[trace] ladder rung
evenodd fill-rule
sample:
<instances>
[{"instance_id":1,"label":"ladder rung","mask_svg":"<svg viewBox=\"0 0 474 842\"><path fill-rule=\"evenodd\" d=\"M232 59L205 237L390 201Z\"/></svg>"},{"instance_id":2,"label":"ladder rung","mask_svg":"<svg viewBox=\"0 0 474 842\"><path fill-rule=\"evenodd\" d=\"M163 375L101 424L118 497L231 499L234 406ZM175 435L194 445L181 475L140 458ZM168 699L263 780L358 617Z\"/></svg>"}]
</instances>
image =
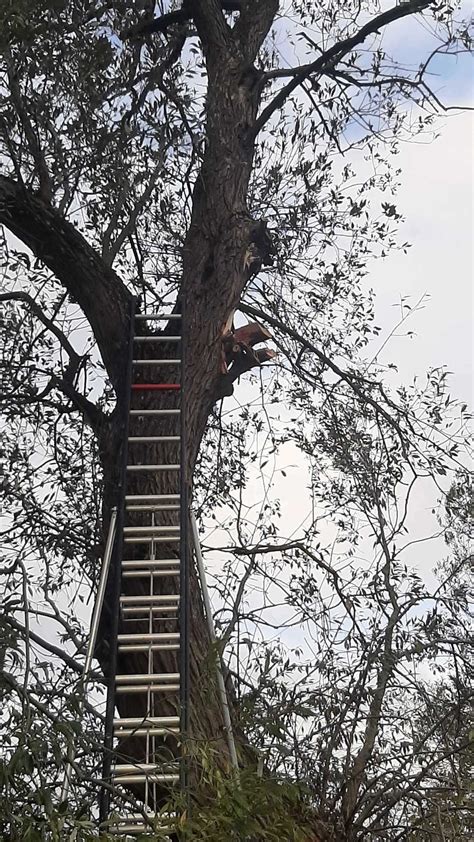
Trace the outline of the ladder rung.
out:
<instances>
[{"instance_id":1,"label":"ladder rung","mask_svg":"<svg viewBox=\"0 0 474 842\"><path fill-rule=\"evenodd\" d=\"M124 644L118 646L119 652L126 652L131 653L146 652L153 651L151 652L168 651L178 651L180 647L179 644Z\"/></svg>"},{"instance_id":2,"label":"ladder rung","mask_svg":"<svg viewBox=\"0 0 474 842\"><path fill-rule=\"evenodd\" d=\"M134 831L129 828L135 829L139 828L141 832L151 832L157 828L161 831L166 832L171 832L173 828L163 822L176 822L178 817L177 813L164 813L160 814L143 812L143 813L132 814L121 816L113 816L109 821L108 828L109 832L116 833L131 833Z\"/></svg>"},{"instance_id":3,"label":"ladder rung","mask_svg":"<svg viewBox=\"0 0 474 842\"><path fill-rule=\"evenodd\" d=\"M132 362L135 365L181 365L181 358L176 358L174 359L133 359Z\"/></svg>"},{"instance_id":4,"label":"ladder rung","mask_svg":"<svg viewBox=\"0 0 474 842\"><path fill-rule=\"evenodd\" d=\"M155 416L176 415L180 415L180 409L130 409L130 415L135 416Z\"/></svg>"},{"instance_id":5,"label":"ladder rung","mask_svg":"<svg viewBox=\"0 0 474 842\"><path fill-rule=\"evenodd\" d=\"M109 833L114 834L120 833L122 835L130 836L136 834L144 835L147 833L153 833L157 826L161 832L165 833L170 832L174 829L167 825L153 825L145 824L142 820L142 823L132 824L120 823L116 822L117 823L109 825Z\"/></svg>"},{"instance_id":6,"label":"ladder rung","mask_svg":"<svg viewBox=\"0 0 474 842\"><path fill-rule=\"evenodd\" d=\"M156 772L154 773L165 772L171 774L178 772L176 764L165 762L160 764L156 763L137 763L133 764L115 764L112 771L113 775L122 774L130 774L134 772ZM127 723L127 727L130 727L137 722L141 724L140 719L122 720ZM162 719L172 719L174 725L179 725L179 717L166 717ZM153 724L159 724L159 719L153 718ZM122 722L120 719L115 721Z\"/></svg>"},{"instance_id":7,"label":"ladder rung","mask_svg":"<svg viewBox=\"0 0 474 842\"><path fill-rule=\"evenodd\" d=\"M170 692L178 692L180 688L180 684L151 684L149 685L121 685L115 689L116 694L137 694L147 692L153 693Z\"/></svg>"},{"instance_id":8,"label":"ladder rung","mask_svg":"<svg viewBox=\"0 0 474 842\"><path fill-rule=\"evenodd\" d=\"M120 728L115 731L115 736L120 739L131 736L158 736L179 735L179 727L169 726L154 725L149 727L145 727L137 726Z\"/></svg>"},{"instance_id":9,"label":"ladder rung","mask_svg":"<svg viewBox=\"0 0 474 842\"><path fill-rule=\"evenodd\" d=\"M146 534L149 535L160 534L168 532L179 532L181 526L177 525L157 526L147 525L149 526L132 526L124 527L123 531L124 535Z\"/></svg>"},{"instance_id":10,"label":"ladder rung","mask_svg":"<svg viewBox=\"0 0 474 842\"><path fill-rule=\"evenodd\" d=\"M181 336L175 335L169 335L162 334L158 335L149 335L145 336L141 335L136 335L133 337L134 341L141 342L152 342L156 341L161 342L176 342L181 340Z\"/></svg>"},{"instance_id":11,"label":"ladder rung","mask_svg":"<svg viewBox=\"0 0 474 842\"><path fill-rule=\"evenodd\" d=\"M154 577L160 577L179 576L179 569L165 569L153 570L140 568L135 570L127 570L122 573L123 578L143 578L151 576Z\"/></svg>"},{"instance_id":12,"label":"ladder rung","mask_svg":"<svg viewBox=\"0 0 474 842\"><path fill-rule=\"evenodd\" d=\"M155 595L142 595L120 596L120 603L126 605L136 605L140 604L144 605L161 604L168 602L179 602L180 596L179 594L172 594L168 595L160 594Z\"/></svg>"},{"instance_id":13,"label":"ladder rung","mask_svg":"<svg viewBox=\"0 0 474 842\"><path fill-rule=\"evenodd\" d=\"M145 719L135 718L127 718L114 720L114 732L117 737L136 735L145 735L153 733L163 735L170 733L179 733L179 717L150 717ZM157 768L156 764L139 764L129 767L129 764L119 764L115 769L123 769L124 774L133 772L144 771L143 767L149 766L151 771Z\"/></svg>"},{"instance_id":14,"label":"ladder rung","mask_svg":"<svg viewBox=\"0 0 474 842\"><path fill-rule=\"evenodd\" d=\"M165 494L151 495L148 494L144 495L125 495L125 503L132 502L142 502L172 500L180 500L179 494Z\"/></svg>"},{"instance_id":15,"label":"ladder rung","mask_svg":"<svg viewBox=\"0 0 474 842\"><path fill-rule=\"evenodd\" d=\"M157 471L164 471L166 470L175 471L180 469L180 465L175 463L171 464L158 464L136 465L127 465L127 471L146 471L150 470Z\"/></svg>"},{"instance_id":16,"label":"ladder rung","mask_svg":"<svg viewBox=\"0 0 474 842\"><path fill-rule=\"evenodd\" d=\"M154 643L154 642L158 643L164 641L179 641L180 636L179 632L164 632L160 633L148 633L120 634L116 637L119 643L145 643L149 642Z\"/></svg>"},{"instance_id":17,"label":"ladder rung","mask_svg":"<svg viewBox=\"0 0 474 842\"><path fill-rule=\"evenodd\" d=\"M170 611L176 611L176 605L170 605L150 605L147 607L141 606L126 608L122 608L123 620L131 620L133 619L138 623L148 620L151 614L156 620L165 620L173 623L178 622L178 618L175 614L164 617L160 616Z\"/></svg>"},{"instance_id":18,"label":"ladder rung","mask_svg":"<svg viewBox=\"0 0 474 842\"><path fill-rule=\"evenodd\" d=\"M161 536L152 535L144 537L124 537L124 544L146 544L154 542L155 543L162 543L160 542L168 543L172 542L173 543L180 542L181 539L179 535L171 535Z\"/></svg>"},{"instance_id":19,"label":"ladder rung","mask_svg":"<svg viewBox=\"0 0 474 842\"><path fill-rule=\"evenodd\" d=\"M139 674L122 674L116 675L116 684L125 684L129 682L136 684L142 683L159 682L165 683L167 681L174 682L179 681L180 676L179 673L143 673Z\"/></svg>"},{"instance_id":20,"label":"ladder rung","mask_svg":"<svg viewBox=\"0 0 474 842\"><path fill-rule=\"evenodd\" d=\"M179 728L179 716L124 716L114 720L114 729L125 728L144 728L148 725L163 728ZM136 763L130 771L138 767L147 766L156 770L156 763ZM163 762L162 766L166 765Z\"/></svg>"},{"instance_id":21,"label":"ladder rung","mask_svg":"<svg viewBox=\"0 0 474 842\"><path fill-rule=\"evenodd\" d=\"M177 314L173 313L163 314L153 313L151 314L136 314L135 317L136 320L161 320L166 319L164 320L175 319L181 319L181 314Z\"/></svg>"},{"instance_id":22,"label":"ladder rung","mask_svg":"<svg viewBox=\"0 0 474 842\"><path fill-rule=\"evenodd\" d=\"M132 436L128 438L128 443L145 443L180 442L180 436Z\"/></svg>"},{"instance_id":23,"label":"ladder rung","mask_svg":"<svg viewBox=\"0 0 474 842\"><path fill-rule=\"evenodd\" d=\"M132 383L131 386L132 391L162 391L177 390L181 389L180 384L174 383L149 384L143 383Z\"/></svg>"},{"instance_id":24,"label":"ladder rung","mask_svg":"<svg viewBox=\"0 0 474 842\"><path fill-rule=\"evenodd\" d=\"M150 775L136 774L138 775L122 776L115 779L117 784L124 784L153 783L178 783L179 779L179 775L159 776L161 775ZM133 732L129 734L125 732L123 736L146 736L140 732ZM153 731L150 735L154 735Z\"/></svg>"},{"instance_id":25,"label":"ladder rung","mask_svg":"<svg viewBox=\"0 0 474 842\"><path fill-rule=\"evenodd\" d=\"M116 825L125 822L142 822L146 819L152 822L158 820L169 821L173 821L178 818L178 814L175 812L167 812L159 813L151 812L147 813L143 812L135 814L131 813L120 817L115 815L112 820Z\"/></svg>"},{"instance_id":26,"label":"ladder rung","mask_svg":"<svg viewBox=\"0 0 474 842\"><path fill-rule=\"evenodd\" d=\"M122 560L122 568L127 569L131 569L146 566L153 568L163 568L169 565L173 566L174 565L179 566L181 560L177 559L144 559L140 560Z\"/></svg>"},{"instance_id":27,"label":"ladder rung","mask_svg":"<svg viewBox=\"0 0 474 842\"><path fill-rule=\"evenodd\" d=\"M148 511L148 512L171 511L176 511L180 509L180 505L148 505L145 504L141 505L130 505L126 506L126 511L143 512Z\"/></svg>"}]
</instances>

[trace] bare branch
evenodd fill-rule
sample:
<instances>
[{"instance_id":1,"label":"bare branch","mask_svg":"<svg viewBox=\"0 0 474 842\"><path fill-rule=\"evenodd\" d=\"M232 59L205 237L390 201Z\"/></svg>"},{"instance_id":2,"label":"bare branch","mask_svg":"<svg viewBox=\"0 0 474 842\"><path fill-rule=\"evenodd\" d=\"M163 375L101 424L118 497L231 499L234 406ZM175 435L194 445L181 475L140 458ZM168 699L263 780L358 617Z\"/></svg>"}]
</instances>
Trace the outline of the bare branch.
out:
<instances>
[{"instance_id":1,"label":"bare branch","mask_svg":"<svg viewBox=\"0 0 474 842\"><path fill-rule=\"evenodd\" d=\"M73 386L80 366L84 358L76 352L65 335L57 326L52 319L48 318L44 311L32 297L26 293L22 291L0 294L0 301L18 301L27 305L33 313L48 329L56 338L69 357L69 362L62 376L52 374L50 382L40 394L35 396L35 401L45 397L55 387L68 397L83 414L93 429L97 431L102 430L107 420L105 413L95 404L90 401Z\"/></svg>"},{"instance_id":2,"label":"bare branch","mask_svg":"<svg viewBox=\"0 0 474 842\"><path fill-rule=\"evenodd\" d=\"M103 257L108 266L111 266L120 249L125 241L135 229L136 222L139 215L146 205L153 191L159 174L163 167L164 161L164 153L149 178L148 183L140 197L137 200L130 214L127 222L116 238L110 245Z\"/></svg>"}]
</instances>

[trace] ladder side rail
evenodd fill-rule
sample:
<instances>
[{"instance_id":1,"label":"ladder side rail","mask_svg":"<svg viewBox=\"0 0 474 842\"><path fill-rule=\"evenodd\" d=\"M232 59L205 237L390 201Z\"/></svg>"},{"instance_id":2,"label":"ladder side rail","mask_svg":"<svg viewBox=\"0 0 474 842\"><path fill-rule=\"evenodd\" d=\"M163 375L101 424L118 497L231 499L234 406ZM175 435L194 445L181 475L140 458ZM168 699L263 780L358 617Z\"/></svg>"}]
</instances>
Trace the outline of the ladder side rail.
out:
<instances>
[{"instance_id":1,"label":"ladder side rail","mask_svg":"<svg viewBox=\"0 0 474 842\"><path fill-rule=\"evenodd\" d=\"M189 736L190 716L189 696L190 695L190 585L188 528L189 518L187 471L188 460L186 426L186 383L187 343L188 339L187 330L186 308L184 298L184 290L182 290L181 303L181 369L180 412L179 417L180 425L179 460L181 468L179 476L180 512L181 539L180 544L180 646L179 657L180 685L180 726L182 742L180 772L180 786L185 798L186 805L189 809L188 774L187 750L185 743Z\"/></svg>"},{"instance_id":2,"label":"ladder side rail","mask_svg":"<svg viewBox=\"0 0 474 842\"><path fill-rule=\"evenodd\" d=\"M79 716L82 717L85 693L89 679L96 643L100 619L110 567L110 563L116 535L117 508L112 509L107 539L96 599L91 620L91 627L83 670L79 683L80 696L79 701ZM60 798L62 804L68 797L76 751L75 742L71 741L68 748L67 760Z\"/></svg>"},{"instance_id":3,"label":"ladder side rail","mask_svg":"<svg viewBox=\"0 0 474 842\"><path fill-rule=\"evenodd\" d=\"M104 752L102 772L102 786L100 791L99 808L99 820L102 824L108 820L111 792L110 788L113 753L114 733L115 687L115 678L117 670L120 597L121 593L121 573L123 550L123 533L125 510L125 499L127 475L128 447L128 437L131 397L134 325L136 306L136 298L132 297L130 309L130 328L128 352L127 370L124 387L122 434L123 440L117 501L117 538L115 555L112 570L112 609L110 639L110 654L104 737Z\"/></svg>"},{"instance_id":4,"label":"ladder side rail","mask_svg":"<svg viewBox=\"0 0 474 842\"><path fill-rule=\"evenodd\" d=\"M195 513L191 511L190 515L193 546L197 563L201 589L210 638L213 645L217 646L217 640L212 615L212 611L209 593L207 586L205 570ZM216 667L218 688L222 709L227 742L232 765L238 776L239 772L239 765L231 719L229 706L223 671L221 654L216 649Z\"/></svg>"}]
</instances>

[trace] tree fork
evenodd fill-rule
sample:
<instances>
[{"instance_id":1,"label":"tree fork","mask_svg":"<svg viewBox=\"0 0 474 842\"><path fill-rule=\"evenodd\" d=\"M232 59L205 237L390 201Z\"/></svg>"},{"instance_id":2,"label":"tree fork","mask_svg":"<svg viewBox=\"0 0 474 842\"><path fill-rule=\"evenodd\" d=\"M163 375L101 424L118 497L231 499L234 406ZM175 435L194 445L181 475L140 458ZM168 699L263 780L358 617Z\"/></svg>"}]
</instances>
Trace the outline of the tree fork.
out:
<instances>
[{"instance_id":1,"label":"tree fork","mask_svg":"<svg viewBox=\"0 0 474 842\"><path fill-rule=\"evenodd\" d=\"M240 49L226 23L210 18L204 3L194 16L207 58L209 81L207 132L208 146L194 187L192 216L184 247L182 284L179 294L188 315L183 340L192 351L183 375L187 397L185 422L188 433L188 451L184 466L190 489L198 451L221 376L222 335L225 324L238 305L246 284L262 263L268 261L272 246L264 223L254 222L247 209L247 194L254 153L254 141L249 141L249 131L255 122L261 96L260 75ZM56 210L8 178L0 178L0 220L48 266L82 308L91 325L119 402L124 394L130 294L112 269L108 268L74 226L64 220ZM191 568L191 692L192 696L191 729L196 736L219 747L219 757L225 757L224 725L215 693L202 694L202 686L210 684L208 664L209 642L195 567ZM104 478L104 527L107 523L116 483L116 465L121 433L115 411L110 418L106 435L99 442ZM130 493L151 494L169 492L169 479L164 472L156 477L135 477L129 485ZM141 656L120 654L119 668L122 673L143 673ZM140 715L138 697L119 697L120 715ZM121 747L134 759L139 759L143 748L136 739ZM175 714L165 698L159 699L159 715ZM97 652L102 669L107 675L108 659L106 647ZM173 653L163 653L160 669L172 669ZM107 638L109 612L106 599L102 632ZM169 593L172 582L162 578L159 590ZM136 452L136 460L146 462L147 446ZM136 585L126 585L126 593L136 593ZM135 400L146 401L150 398L141 396ZM158 407L165 398L159 394Z\"/></svg>"}]
</instances>

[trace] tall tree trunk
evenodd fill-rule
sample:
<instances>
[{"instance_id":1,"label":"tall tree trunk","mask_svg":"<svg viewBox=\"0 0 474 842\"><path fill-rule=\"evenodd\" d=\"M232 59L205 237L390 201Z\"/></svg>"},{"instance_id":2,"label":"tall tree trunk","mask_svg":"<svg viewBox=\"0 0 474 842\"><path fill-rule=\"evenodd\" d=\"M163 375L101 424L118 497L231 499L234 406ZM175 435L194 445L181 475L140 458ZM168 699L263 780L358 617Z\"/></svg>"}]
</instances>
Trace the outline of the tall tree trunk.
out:
<instances>
[{"instance_id":1,"label":"tall tree trunk","mask_svg":"<svg viewBox=\"0 0 474 842\"><path fill-rule=\"evenodd\" d=\"M221 103L220 119L208 124L208 144L194 190L192 219L185 243L180 298L185 314L183 342L186 349L186 364L182 372L186 439L186 462L183 467L191 498L194 467L209 414L218 392L221 375L222 337L249 277L267 256L268 240L263 227L250 218L246 202L253 155L253 143L248 140L257 111L259 97L258 74L244 62L233 59L225 66L217 60L210 68L209 94ZM192 567L191 587L191 737L216 746L221 764L226 758L221 709L212 686L209 640L196 573ZM176 477L166 472L153 475L141 475L128 484L128 493L147 494L167 493L178 488ZM133 420L134 432L138 434L146 428L146 435L172 434L172 422L163 419L147 420ZM146 655L122 654L119 660L120 673L146 672ZM135 696L119 696L121 716L138 716L145 713L145 700ZM134 397L135 406L164 408L171 405L170 393L154 392L152 397ZM154 672L177 671L176 653L156 653ZM155 716L167 716L176 712L176 696L163 694L158 697ZM103 464L107 487L112 490L116 482L115 461L109 457ZM154 461L152 448L145 446L133 450L133 460L144 463ZM143 744L131 739L121 750L135 759L143 752ZM171 593L176 587L176 582L160 578L157 593ZM125 593L136 593L136 580L124 580ZM159 554L164 558L173 554L173 547L160 544ZM156 382L166 378L167 372L159 373L154 369ZM141 628L127 623L127 632ZM161 623L160 630L170 631L171 627ZM104 657L103 668L107 670L107 661Z\"/></svg>"},{"instance_id":2,"label":"tall tree trunk","mask_svg":"<svg viewBox=\"0 0 474 842\"><path fill-rule=\"evenodd\" d=\"M253 131L261 94L260 74L251 63L274 15L270 2L258 36L252 28L252 40L246 40L243 21L241 35L247 46L245 50L230 33L217 3L207 0L194 16L203 41L208 71L208 95L206 148L194 188L192 216L183 251L183 272L179 298L186 311L183 340L187 350L186 365L182 373L185 401L184 407L187 448L184 470L191 497L193 472L208 416L219 392L223 335L249 278L267 260L270 245L264 224L252 219L247 208L247 194L254 153ZM102 418L96 426L104 475L104 528L116 497L118 457L124 430L117 424L126 387L125 376L129 326L127 318L131 297L116 274L104 264L79 233L56 212L22 186L4 178L0 182L0 219L49 266L82 308L91 325L117 395L118 407L109 420ZM222 717L217 694L213 691L209 671L209 641L195 569L191 573L191 727L193 736L212 744L217 741L220 757L225 756ZM127 485L130 493L146 494L169 493L176 479L164 472L137 476ZM138 716L145 712L143 699L136 695L118 697L121 716ZM120 673L145 673L145 658L139 654L120 655ZM176 653L158 653L155 672L176 671ZM156 716L175 714L176 698L159 695ZM133 740L123 747L133 759L140 760L144 749L140 741ZM147 434L165 434L170 430L166 421L147 422ZM112 607L106 597L102 635L107 640ZM137 448L133 455L136 462L151 461L149 447ZM176 581L158 580L160 593L169 593L176 588ZM102 647L98 655L105 674L108 670L108 647ZM154 392L153 407L165 406L170 396ZM125 593L136 593L137 583L130 579L124 581ZM168 558L174 549L161 545L161 550ZM150 398L133 398L146 404ZM133 624L127 622L127 631L133 631ZM135 430L144 429L137 420Z\"/></svg>"}]
</instances>

